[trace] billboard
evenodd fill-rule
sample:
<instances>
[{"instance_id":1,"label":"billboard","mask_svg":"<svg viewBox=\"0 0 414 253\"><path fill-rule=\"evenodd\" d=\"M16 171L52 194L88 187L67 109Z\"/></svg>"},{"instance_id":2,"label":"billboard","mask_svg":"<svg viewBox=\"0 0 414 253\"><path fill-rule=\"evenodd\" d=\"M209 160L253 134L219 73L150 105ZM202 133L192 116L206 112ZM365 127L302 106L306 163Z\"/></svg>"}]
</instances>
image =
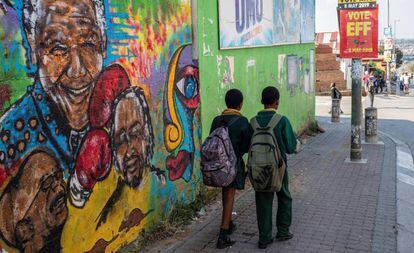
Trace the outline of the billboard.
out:
<instances>
[{"instance_id":1,"label":"billboard","mask_svg":"<svg viewBox=\"0 0 414 253\"><path fill-rule=\"evenodd\" d=\"M313 43L315 39L315 0L218 0L219 6L219 29L220 49L267 46L283 44Z\"/></svg>"},{"instance_id":2,"label":"billboard","mask_svg":"<svg viewBox=\"0 0 414 253\"><path fill-rule=\"evenodd\" d=\"M315 40L315 15L313 15L315 12L315 0L301 0L301 42L303 43L310 42L314 42Z\"/></svg>"},{"instance_id":3,"label":"billboard","mask_svg":"<svg viewBox=\"0 0 414 253\"><path fill-rule=\"evenodd\" d=\"M341 58L378 58L378 7L374 9L348 9L340 10L340 29L341 45L340 54Z\"/></svg>"},{"instance_id":4,"label":"billboard","mask_svg":"<svg viewBox=\"0 0 414 253\"><path fill-rule=\"evenodd\" d=\"M284 0L280 1L274 1L274 44L289 44L300 43L301 37L301 8L299 0L289 1Z\"/></svg>"},{"instance_id":5,"label":"billboard","mask_svg":"<svg viewBox=\"0 0 414 253\"><path fill-rule=\"evenodd\" d=\"M220 48L227 48L250 47L270 45L273 44L273 0L237 0L233 1L225 0L219 0L219 12Z\"/></svg>"}]
</instances>

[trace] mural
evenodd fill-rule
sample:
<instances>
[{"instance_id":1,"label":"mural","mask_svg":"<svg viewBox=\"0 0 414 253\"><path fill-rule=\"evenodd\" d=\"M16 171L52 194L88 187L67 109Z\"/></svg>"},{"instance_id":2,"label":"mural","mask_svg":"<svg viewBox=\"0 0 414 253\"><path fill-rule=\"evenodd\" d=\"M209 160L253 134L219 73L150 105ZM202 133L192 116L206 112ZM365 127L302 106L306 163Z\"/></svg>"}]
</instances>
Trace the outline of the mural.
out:
<instances>
[{"instance_id":1,"label":"mural","mask_svg":"<svg viewBox=\"0 0 414 253\"><path fill-rule=\"evenodd\" d=\"M174 55L171 61L168 72L168 78L165 91L165 115L164 119L165 133L165 145L170 154L167 159L166 166L169 171L169 180L177 180L181 178L188 182L191 178L195 159L195 150L193 133L194 131L194 114L199 105L200 100L199 87L199 74L198 69L194 63L188 61L191 57L191 47L181 47Z\"/></svg>"},{"instance_id":2,"label":"mural","mask_svg":"<svg viewBox=\"0 0 414 253\"><path fill-rule=\"evenodd\" d=\"M0 190L0 248L10 252L112 252L138 237L141 231L165 216L175 203L193 201L200 174L194 169L199 158L198 148L200 144L199 83L198 64L192 58L190 24L191 10L189 0L135 1L111 0L2 0L0 4L0 94Z\"/></svg>"}]
</instances>

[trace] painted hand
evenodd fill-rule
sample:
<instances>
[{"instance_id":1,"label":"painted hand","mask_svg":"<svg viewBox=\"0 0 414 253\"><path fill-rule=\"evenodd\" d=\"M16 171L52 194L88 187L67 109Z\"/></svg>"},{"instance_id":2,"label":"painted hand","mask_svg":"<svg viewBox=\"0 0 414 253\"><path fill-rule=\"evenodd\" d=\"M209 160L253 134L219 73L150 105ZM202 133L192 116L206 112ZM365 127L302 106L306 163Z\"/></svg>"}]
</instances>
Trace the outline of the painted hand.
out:
<instances>
[{"instance_id":1,"label":"painted hand","mask_svg":"<svg viewBox=\"0 0 414 253\"><path fill-rule=\"evenodd\" d=\"M75 172L70 181L70 198L73 205L79 208L83 207L88 199L93 188L96 183L104 179L109 173L111 166L111 152L109 146L109 137L106 131L102 130L91 130L85 137L85 139L79 152L75 166Z\"/></svg>"}]
</instances>

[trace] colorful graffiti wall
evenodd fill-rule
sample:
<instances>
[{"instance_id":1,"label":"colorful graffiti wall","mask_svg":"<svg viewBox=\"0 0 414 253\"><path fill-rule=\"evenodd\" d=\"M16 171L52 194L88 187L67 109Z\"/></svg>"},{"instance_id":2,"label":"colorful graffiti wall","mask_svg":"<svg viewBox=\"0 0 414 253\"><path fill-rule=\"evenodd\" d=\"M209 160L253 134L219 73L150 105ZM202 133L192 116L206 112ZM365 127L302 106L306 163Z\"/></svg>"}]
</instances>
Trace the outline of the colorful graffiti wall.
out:
<instances>
[{"instance_id":1,"label":"colorful graffiti wall","mask_svg":"<svg viewBox=\"0 0 414 253\"><path fill-rule=\"evenodd\" d=\"M195 168L198 160L201 135L199 104L200 100L198 63L193 60L191 41L191 13L190 0L64 0L0 0L0 7L0 145L0 252L84 252L112 252L137 238L142 231L167 215L174 205L194 200L200 180L200 174Z\"/></svg>"},{"instance_id":2,"label":"colorful graffiti wall","mask_svg":"<svg viewBox=\"0 0 414 253\"><path fill-rule=\"evenodd\" d=\"M315 4L314 0L300 0L284 1L273 1L275 27L273 34L274 43L286 44L259 48L249 48L225 50L220 50L218 31L220 27L218 15L219 4L215 1L205 1L198 4L198 27L200 66L200 79L203 84L201 88L202 99L201 100L203 132L203 138L207 137L210 125L213 118L222 112L225 107L224 98L226 91L232 88L239 88L244 94L244 104L242 113L249 118L254 116L262 107L260 99L262 89L270 85L276 86L281 92L280 112L289 117L295 130L301 130L314 120L315 108L315 57L314 30ZM254 1L258 3L266 3L269 1ZM228 13L229 17L236 15Z\"/></svg>"}]
</instances>

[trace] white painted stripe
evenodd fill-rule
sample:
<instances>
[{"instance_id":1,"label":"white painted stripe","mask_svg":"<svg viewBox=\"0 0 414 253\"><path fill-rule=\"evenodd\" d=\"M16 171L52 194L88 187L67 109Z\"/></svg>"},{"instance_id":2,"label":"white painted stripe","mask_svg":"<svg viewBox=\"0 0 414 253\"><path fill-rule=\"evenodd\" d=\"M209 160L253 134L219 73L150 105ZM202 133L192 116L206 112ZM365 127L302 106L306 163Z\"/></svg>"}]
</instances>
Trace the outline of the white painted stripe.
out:
<instances>
[{"instance_id":1,"label":"white painted stripe","mask_svg":"<svg viewBox=\"0 0 414 253\"><path fill-rule=\"evenodd\" d=\"M403 193L402 190L407 191L406 187L408 184L411 192L414 187L414 177L403 173L405 172L414 170L414 164L412 154L409 146L401 140L385 133L381 132L381 134L386 136L393 140L396 145L397 171L397 224L399 224L397 227L397 252L406 253L412 253L412 246L407 242L412 242L414 231L414 226L412 222L412 211L408 203L414 203L414 195L412 194Z\"/></svg>"},{"instance_id":2,"label":"white painted stripe","mask_svg":"<svg viewBox=\"0 0 414 253\"><path fill-rule=\"evenodd\" d=\"M399 181L403 182L404 183L414 186L414 178L405 174L404 174L400 172L399 172L397 176Z\"/></svg>"},{"instance_id":3,"label":"white painted stripe","mask_svg":"<svg viewBox=\"0 0 414 253\"><path fill-rule=\"evenodd\" d=\"M409 149L397 146L397 166L400 167L413 171L414 171L414 163L412 155Z\"/></svg>"},{"instance_id":4,"label":"white painted stripe","mask_svg":"<svg viewBox=\"0 0 414 253\"><path fill-rule=\"evenodd\" d=\"M323 105L327 106L331 105L331 102L317 102L316 105L322 105L323 107Z\"/></svg>"}]
</instances>

